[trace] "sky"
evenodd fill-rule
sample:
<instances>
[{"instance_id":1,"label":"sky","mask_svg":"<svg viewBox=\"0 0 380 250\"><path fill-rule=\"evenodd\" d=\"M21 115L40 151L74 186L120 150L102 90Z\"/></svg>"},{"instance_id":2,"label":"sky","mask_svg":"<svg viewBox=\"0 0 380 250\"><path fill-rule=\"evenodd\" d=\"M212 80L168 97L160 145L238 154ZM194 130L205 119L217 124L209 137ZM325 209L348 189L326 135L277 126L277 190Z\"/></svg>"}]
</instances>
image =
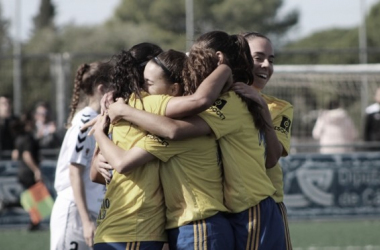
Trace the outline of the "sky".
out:
<instances>
[{"instance_id":1,"label":"sky","mask_svg":"<svg viewBox=\"0 0 380 250\"><path fill-rule=\"evenodd\" d=\"M351 28L359 25L361 21L361 6L365 6L365 12L367 13L372 5L380 1L380 0L283 0L283 4L280 13L285 13L292 9L298 9L300 13L300 21L291 34L290 40L304 37L318 31L335 27L342 28ZM107 19L113 14L114 8L118 5L121 0L53 0L57 11L56 20L56 24L61 25L70 23L74 23L80 25L95 25L101 23ZM3 17L11 21L11 34L14 38L17 35L22 40L28 39L33 25L32 19L37 13L39 8L40 0L0 0L3 13ZM21 22L16 21L19 14ZM18 4L19 12L15 9Z\"/></svg>"}]
</instances>

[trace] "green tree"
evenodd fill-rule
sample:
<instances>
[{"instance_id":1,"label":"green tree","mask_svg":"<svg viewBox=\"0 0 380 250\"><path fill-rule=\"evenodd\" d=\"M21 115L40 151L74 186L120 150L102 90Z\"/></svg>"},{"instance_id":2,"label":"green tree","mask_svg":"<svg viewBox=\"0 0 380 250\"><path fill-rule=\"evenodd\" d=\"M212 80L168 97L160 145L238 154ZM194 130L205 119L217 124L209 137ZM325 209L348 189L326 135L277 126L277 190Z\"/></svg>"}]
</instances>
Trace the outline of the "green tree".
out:
<instances>
[{"instance_id":1,"label":"green tree","mask_svg":"<svg viewBox=\"0 0 380 250\"><path fill-rule=\"evenodd\" d=\"M282 17L278 17L278 12L283 2L282 0L248 1L250 0L225 0L220 2L221 3L212 7L212 14L214 19L213 28L223 28L223 29L233 33L238 33L242 31L258 31L269 35L278 36L282 35L285 33L298 22L298 11L294 10L287 13Z\"/></svg>"},{"instance_id":2,"label":"green tree","mask_svg":"<svg viewBox=\"0 0 380 250\"><path fill-rule=\"evenodd\" d=\"M237 33L254 30L263 32L275 36L279 36L283 34L296 24L298 20L298 12L294 10L286 14L281 18L278 17L278 12L284 0L268 0L264 1L242 0L194 0L194 23L195 37L205 32L217 29L226 31L230 33ZM157 32L151 34L153 39L166 42L161 46L168 46L177 44L181 47L171 47L175 49L183 50L185 45L186 19L185 1L156 0L152 1L144 0L140 1L128 0L123 0L116 9L114 18L109 23L116 22L130 23L138 26L143 24L147 24ZM158 35L164 33L165 37Z\"/></svg>"},{"instance_id":3,"label":"green tree","mask_svg":"<svg viewBox=\"0 0 380 250\"><path fill-rule=\"evenodd\" d=\"M41 0L40 5L39 12L33 19L35 32L41 30L45 28L54 28L54 18L56 13L55 11L55 7L51 1L52 0Z\"/></svg>"},{"instance_id":4,"label":"green tree","mask_svg":"<svg viewBox=\"0 0 380 250\"><path fill-rule=\"evenodd\" d=\"M54 87L51 76L50 61L50 53L56 53L60 51L61 42L54 25L55 7L51 0L41 0L38 14L33 19L34 26L31 38L22 45L22 82L23 112L27 111L32 108L35 103L39 101L48 101L54 109Z\"/></svg>"},{"instance_id":5,"label":"green tree","mask_svg":"<svg viewBox=\"0 0 380 250\"><path fill-rule=\"evenodd\" d=\"M366 16L367 41L367 45L370 50L368 54L368 62L371 63L378 63L380 60L380 55L379 51L380 45L380 33L378 32L380 20L380 1L379 3L373 6L370 11L367 17ZM373 50L377 51L377 53L372 53L372 49Z\"/></svg>"},{"instance_id":6,"label":"green tree","mask_svg":"<svg viewBox=\"0 0 380 250\"><path fill-rule=\"evenodd\" d=\"M12 48L11 39L9 35L9 21L3 18L2 6L0 4L0 56L2 60L0 62L0 94L4 94L11 95L12 93L12 70L10 70L12 67Z\"/></svg>"},{"instance_id":7,"label":"green tree","mask_svg":"<svg viewBox=\"0 0 380 250\"><path fill-rule=\"evenodd\" d=\"M277 53L276 63L283 64L355 64L359 63L359 27L355 27L350 29L329 29L319 32L313 34L300 40L289 43L280 50ZM380 2L372 7L366 18L366 26L368 54L368 63L377 63L380 59L380 54L377 48L380 48L380 35L378 31L378 25L380 22Z\"/></svg>"},{"instance_id":8,"label":"green tree","mask_svg":"<svg viewBox=\"0 0 380 250\"><path fill-rule=\"evenodd\" d=\"M315 33L310 36L295 42L290 43L281 50L277 51L276 59L276 63L281 64L333 64L354 63L358 63L358 53L356 49L358 45L358 29L332 29Z\"/></svg>"},{"instance_id":9,"label":"green tree","mask_svg":"<svg viewBox=\"0 0 380 250\"><path fill-rule=\"evenodd\" d=\"M11 44L11 40L8 32L9 30L9 21L3 18L2 15L2 6L0 6L0 54L2 55L6 54L10 52Z\"/></svg>"}]
</instances>

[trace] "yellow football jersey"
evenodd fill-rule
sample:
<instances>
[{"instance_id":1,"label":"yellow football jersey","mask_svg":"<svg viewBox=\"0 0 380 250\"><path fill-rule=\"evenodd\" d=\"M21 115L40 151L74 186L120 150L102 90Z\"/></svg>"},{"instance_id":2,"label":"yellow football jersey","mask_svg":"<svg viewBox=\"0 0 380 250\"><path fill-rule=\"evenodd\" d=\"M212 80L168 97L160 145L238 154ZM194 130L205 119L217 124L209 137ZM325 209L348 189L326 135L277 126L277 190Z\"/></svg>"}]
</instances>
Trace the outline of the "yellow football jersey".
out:
<instances>
[{"instance_id":1,"label":"yellow football jersey","mask_svg":"<svg viewBox=\"0 0 380 250\"><path fill-rule=\"evenodd\" d=\"M108 185L98 218L98 226L95 234L94 243L111 242L159 241L166 241L165 226L165 207L162 189L159 178L159 160L154 160L126 174L120 174L114 171L112 180ZM122 120L112 126L110 130L113 142L123 149L128 150L134 146L136 142L146 136L145 132L141 131L134 125L124 120ZM169 101L170 97L166 96L162 96L154 98L158 102L148 101L149 96L144 98L144 108L148 109L157 114L164 115L166 111L160 107L166 107L165 103ZM142 110L142 104L132 96L128 104Z\"/></svg>"},{"instance_id":2,"label":"yellow football jersey","mask_svg":"<svg viewBox=\"0 0 380 250\"><path fill-rule=\"evenodd\" d=\"M258 204L262 200L273 195L276 191L269 178L266 174L265 165L265 136L255 128L252 117L245 104L234 92L230 91L219 97L212 107L198 115L207 122L215 134L221 148L224 173L224 191L225 203L228 209L234 213L238 213Z\"/></svg>"},{"instance_id":3,"label":"yellow football jersey","mask_svg":"<svg viewBox=\"0 0 380 250\"><path fill-rule=\"evenodd\" d=\"M160 177L164 192L165 201L167 209L166 213L167 223L166 229L179 227L194 221L208 218L220 211L228 211L223 203L223 187L222 170L219 164L217 144L214 136L203 136L180 141L163 140L153 136L148 136L135 145L140 147L152 154L161 160Z\"/></svg>"},{"instance_id":4,"label":"yellow football jersey","mask_svg":"<svg viewBox=\"0 0 380 250\"><path fill-rule=\"evenodd\" d=\"M268 105L269 110L271 114L273 125L277 136L284 149L283 156L287 156L290 148L291 128L293 116L293 106L286 101L270 96L263 94L261 94L264 99ZM272 168L267 170L267 174L272 182L277 191L272 197L277 203L283 201L284 194L283 185L283 174L281 166L279 162Z\"/></svg>"}]
</instances>

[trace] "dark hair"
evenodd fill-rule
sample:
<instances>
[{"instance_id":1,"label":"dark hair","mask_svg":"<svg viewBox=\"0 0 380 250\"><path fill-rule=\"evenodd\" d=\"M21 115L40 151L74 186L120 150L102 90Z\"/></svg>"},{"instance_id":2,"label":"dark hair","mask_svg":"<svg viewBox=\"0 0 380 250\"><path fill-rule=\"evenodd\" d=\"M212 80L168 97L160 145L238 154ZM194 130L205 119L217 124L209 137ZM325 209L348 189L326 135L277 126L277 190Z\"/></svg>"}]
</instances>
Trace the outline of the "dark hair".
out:
<instances>
[{"instance_id":1,"label":"dark hair","mask_svg":"<svg viewBox=\"0 0 380 250\"><path fill-rule=\"evenodd\" d=\"M164 73L164 78L169 82L173 84L175 83L179 83L182 88L184 87L184 83L183 81L182 74L187 57L185 53L170 49L170 50L161 53L157 56L152 59L151 62L153 62L162 68L162 69Z\"/></svg>"},{"instance_id":2,"label":"dark hair","mask_svg":"<svg viewBox=\"0 0 380 250\"><path fill-rule=\"evenodd\" d=\"M33 114L34 115L39 107L41 107L45 108L47 112L46 117L47 120L50 114L49 114L51 107L50 109L50 104L48 102L44 101L40 101L38 102L34 105L34 108L32 112Z\"/></svg>"},{"instance_id":3,"label":"dark hair","mask_svg":"<svg viewBox=\"0 0 380 250\"><path fill-rule=\"evenodd\" d=\"M271 41L268 37L263 34L258 32L253 31L251 32L244 32L239 35L241 35L249 41L250 40L257 37L263 38L269 41L270 43Z\"/></svg>"},{"instance_id":4,"label":"dark hair","mask_svg":"<svg viewBox=\"0 0 380 250\"><path fill-rule=\"evenodd\" d=\"M6 99L11 100L12 99L10 95L6 94L0 94L0 99L2 97Z\"/></svg>"},{"instance_id":5,"label":"dark hair","mask_svg":"<svg viewBox=\"0 0 380 250\"><path fill-rule=\"evenodd\" d=\"M183 79L185 87L184 88L184 95L193 94L205 78L213 72L218 65L219 59L213 49L209 49L193 48L189 54L184 67L183 74Z\"/></svg>"},{"instance_id":6,"label":"dark hair","mask_svg":"<svg viewBox=\"0 0 380 250\"><path fill-rule=\"evenodd\" d=\"M340 101L337 99L332 99L334 100L330 100L327 105L327 109L332 110L332 109L336 109L340 107Z\"/></svg>"},{"instance_id":7,"label":"dark hair","mask_svg":"<svg viewBox=\"0 0 380 250\"><path fill-rule=\"evenodd\" d=\"M20 135L22 135L30 132L34 129L35 125L33 120L31 112L30 111L28 112L22 113L19 117L10 121L10 124L11 132L15 138Z\"/></svg>"},{"instance_id":8,"label":"dark hair","mask_svg":"<svg viewBox=\"0 0 380 250\"><path fill-rule=\"evenodd\" d=\"M218 51L222 52L225 56L226 60L232 71L234 82L243 82L251 86L253 82L253 61L247 40L242 35L230 35L222 31L213 31L201 35L195 42L190 51L189 56L196 49L208 49L213 50L214 53ZM265 128L268 125L265 121L261 112L261 105L248 98L238 94L241 99L246 103L247 107L251 114L256 128L260 130ZM200 85L200 82L196 83Z\"/></svg>"},{"instance_id":9,"label":"dark hair","mask_svg":"<svg viewBox=\"0 0 380 250\"><path fill-rule=\"evenodd\" d=\"M162 49L157 45L150 43L140 43L133 46L127 51L123 50L118 54L114 56L115 62L116 60L114 70L112 77L113 98L115 99L119 97L129 100L131 94L134 93L141 99L140 91L143 86L144 82L144 78L143 73L146 65L148 61L157 56L162 52Z\"/></svg>"},{"instance_id":10,"label":"dark hair","mask_svg":"<svg viewBox=\"0 0 380 250\"><path fill-rule=\"evenodd\" d=\"M233 76L234 82L243 82L249 85L253 84L253 74L252 70L253 66L253 60L250 53L250 49L248 44L245 38L239 35L230 35L225 32L221 31L213 31L204 34L199 37L195 42L192 48L209 49L214 50L214 52L221 51L225 56L227 60L227 63L231 68Z\"/></svg>"},{"instance_id":11,"label":"dark hair","mask_svg":"<svg viewBox=\"0 0 380 250\"><path fill-rule=\"evenodd\" d=\"M79 102L81 90L86 96L92 96L96 87L101 84L105 87L105 90L109 89L111 82L110 74L113 67L111 61L98 61L88 64L86 63L79 66L77 70L75 78L71 104L70 106L71 110L70 114L68 118L67 127L71 126L71 122L74 115Z\"/></svg>"}]
</instances>

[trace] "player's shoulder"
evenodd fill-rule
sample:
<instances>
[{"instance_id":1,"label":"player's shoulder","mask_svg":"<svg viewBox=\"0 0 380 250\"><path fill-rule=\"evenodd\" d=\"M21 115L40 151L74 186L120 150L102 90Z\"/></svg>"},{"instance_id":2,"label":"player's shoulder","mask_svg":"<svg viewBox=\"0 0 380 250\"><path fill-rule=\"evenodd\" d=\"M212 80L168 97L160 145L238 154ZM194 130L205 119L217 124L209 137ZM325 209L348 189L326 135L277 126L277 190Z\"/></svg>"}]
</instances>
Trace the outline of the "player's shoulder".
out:
<instances>
[{"instance_id":1,"label":"player's shoulder","mask_svg":"<svg viewBox=\"0 0 380 250\"><path fill-rule=\"evenodd\" d=\"M261 93L263 94L261 94L264 99L268 105L275 105L280 108L283 109L293 108L293 105L289 102L285 100L281 99L278 98L273 96L268 95Z\"/></svg>"},{"instance_id":2,"label":"player's shoulder","mask_svg":"<svg viewBox=\"0 0 380 250\"><path fill-rule=\"evenodd\" d=\"M86 107L76 113L73 119L72 124L74 127L75 125L80 126L88 122L97 116L98 114L96 111L89 107Z\"/></svg>"}]
</instances>

